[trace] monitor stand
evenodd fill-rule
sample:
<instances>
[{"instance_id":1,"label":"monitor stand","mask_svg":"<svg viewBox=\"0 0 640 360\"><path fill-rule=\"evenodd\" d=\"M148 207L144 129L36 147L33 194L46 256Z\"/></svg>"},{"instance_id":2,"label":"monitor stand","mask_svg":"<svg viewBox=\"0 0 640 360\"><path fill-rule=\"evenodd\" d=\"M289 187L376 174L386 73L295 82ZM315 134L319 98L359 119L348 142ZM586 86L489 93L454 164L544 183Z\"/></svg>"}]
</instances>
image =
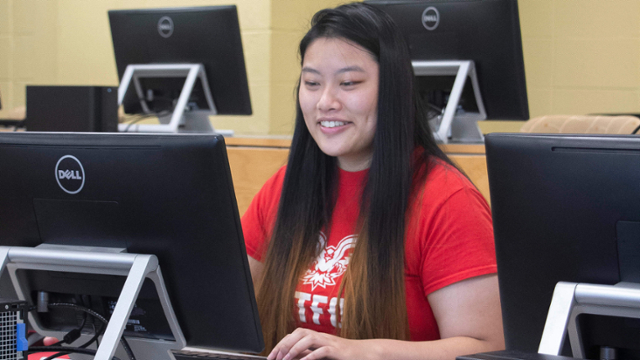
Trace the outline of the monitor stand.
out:
<instances>
[{"instance_id":1,"label":"monitor stand","mask_svg":"<svg viewBox=\"0 0 640 360\"><path fill-rule=\"evenodd\" d=\"M582 283L559 282L555 288L541 339L538 353L550 355L560 355L566 335L568 331L571 348L574 358L584 358L585 354L582 340L578 328L577 317L581 314L588 314L634 318L640 318L640 284L626 282L622 282L615 285L598 285Z\"/></svg>"},{"instance_id":2,"label":"monitor stand","mask_svg":"<svg viewBox=\"0 0 640 360\"><path fill-rule=\"evenodd\" d=\"M214 130L207 116L217 114L217 110L213 100L203 64L132 64L127 66L118 90L118 105L122 105L126 92L132 81L144 113L152 114L144 98L144 92L138 79L154 77L162 78L173 77L186 77L184 85L172 115L159 118L160 124L118 124L119 131L166 133L189 132L214 132L226 136L233 136L233 130ZM197 78L200 79L209 110L185 111L187 104Z\"/></svg>"},{"instance_id":3,"label":"monitor stand","mask_svg":"<svg viewBox=\"0 0 640 360\"><path fill-rule=\"evenodd\" d=\"M147 255L123 253L124 249L54 245L43 244L34 248L0 246L0 276L6 266L19 299L25 301L29 301L25 295L29 292L21 282L16 271L22 269L126 276L126 280L103 336L94 359L99 360L110 360L114 355L145 278L153 281L162 307L175 341L127 338L135 354L137 350L146 354L153 354L148 358L169 359L169 350L178 350L186 347L186 341L178 323L169 299L156 255ZM60 337L63 333L48 331L41 327L34 315L30 312L27 317L34 330L40 334L48 336Z\"/></svg>"},{"instance_id":4,"label":"monitor stand","mask_svg":"<svg viewBox=\"0 0 640 360\"><path fill-rule=\"evenodd\" d=\"M463 61L412 61L415 76L448 76L455 75L454 83L446 106L443 114L439 116L439 125L434 132L434 136L436 140L445 144L450 142L473 143L480 143L485 140L477 124L478 121L486 119L486 113L481 96L474 62L470 60ZM475 113L470 112L464 113L458 110L458 106L467 78L470 78L476 101L479 112Z\"/></svg>"}]
</instances>

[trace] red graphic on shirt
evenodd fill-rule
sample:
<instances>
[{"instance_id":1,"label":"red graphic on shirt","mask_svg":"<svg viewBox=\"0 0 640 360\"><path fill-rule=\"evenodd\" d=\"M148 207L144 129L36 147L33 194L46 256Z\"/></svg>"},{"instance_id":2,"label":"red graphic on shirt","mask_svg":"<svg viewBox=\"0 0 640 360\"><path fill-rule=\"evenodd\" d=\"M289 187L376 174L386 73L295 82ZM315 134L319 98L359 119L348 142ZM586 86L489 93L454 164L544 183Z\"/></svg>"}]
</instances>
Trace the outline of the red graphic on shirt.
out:
<instances>
[{"instance_id":1,"label":"red graphic on shirt","mask_svg":"<svg viewBox=\"0 0 640 360\"><path fill-rule=\"evenodd\" d=\"M335 279L343 275L347 268L351 253L349 250L354 247L357 237L356 235L351 235L344 238L335 246L329 246L325 248L327 240L325 235L321 232L318 246L322 249L316 260L312 263L310 268L302 278L303 284L308 284L312 285L312 292L318 285L325 289L327 285L334 286L336 285Z\"/></svg>"}]
</instances>

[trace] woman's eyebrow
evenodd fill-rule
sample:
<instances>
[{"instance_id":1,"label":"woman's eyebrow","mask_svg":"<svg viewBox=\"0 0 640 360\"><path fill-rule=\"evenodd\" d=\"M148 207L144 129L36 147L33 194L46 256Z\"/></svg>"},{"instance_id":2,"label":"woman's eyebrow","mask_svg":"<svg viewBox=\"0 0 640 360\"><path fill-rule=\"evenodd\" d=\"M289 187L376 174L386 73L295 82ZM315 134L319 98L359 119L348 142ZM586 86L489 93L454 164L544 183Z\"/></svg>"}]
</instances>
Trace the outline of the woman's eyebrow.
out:
<instances>
[{"instance_id":1,"label":"woman's eyebrow","mask_svg":"<svg viewBox=\"0 0 640 360\"><path fill-rule=\"evenodd\" d=\"M365 72L364 69L359 66L355 65L351 66L350 66L342 68L335 72L335 74L337 74L354 71L359 72ZM304 73L311 73L315 74L320 75L320 72L318 70L308 67L303 67L301 71Z\"/></svg>"},{"instance_id":2,"label":"woman's eyebrow","mask_svg":"<svg viewBox=\"0 0 640 360\"><path fill-rule=\"evenodd\" d=\"M318 70L311 68L307 67L303 67L302 70L303 73L311 73L315 74L320 75L320 72Z\"/></svg>"},{"instance_id":3,"label":"woman's eyebrow","mask_svg":"<svg viewBox=\"0 0 640 360\"><path fill-rule=\"evenodd\" d=\"M342 68L337 71L336 70L336 74L354 71L359 72L366 72L360 66L354 65L353 66L349 66L344 68Z\"/></svg>"}]
</instances>

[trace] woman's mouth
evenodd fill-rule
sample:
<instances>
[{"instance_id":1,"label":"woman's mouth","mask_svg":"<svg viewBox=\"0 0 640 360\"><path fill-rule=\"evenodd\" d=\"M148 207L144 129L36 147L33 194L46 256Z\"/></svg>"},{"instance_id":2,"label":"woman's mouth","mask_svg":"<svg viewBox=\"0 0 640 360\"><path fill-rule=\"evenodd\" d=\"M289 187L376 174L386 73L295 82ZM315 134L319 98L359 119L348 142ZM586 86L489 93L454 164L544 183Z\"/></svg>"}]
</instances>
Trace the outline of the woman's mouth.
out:
<instances>
[{"instance_id":1,"label":"woman's mouth","mask_svg":"<svg viewBox=\"0 0 640 360\"><path fill-rule=\"evenodd\" d=\"M323 127L328 128L333 128L342 126L347 125L348 122L340 121L320 121L320 125Z\"/></svg>"}]
</instances>

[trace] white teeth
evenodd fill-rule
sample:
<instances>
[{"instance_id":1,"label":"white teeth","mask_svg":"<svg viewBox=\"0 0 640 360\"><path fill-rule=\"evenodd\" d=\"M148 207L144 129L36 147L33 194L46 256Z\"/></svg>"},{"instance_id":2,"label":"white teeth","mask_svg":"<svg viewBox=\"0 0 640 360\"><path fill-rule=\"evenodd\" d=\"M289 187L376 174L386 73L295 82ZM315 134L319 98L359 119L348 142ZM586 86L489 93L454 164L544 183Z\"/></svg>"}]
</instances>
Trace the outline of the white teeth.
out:
<instances>
[{"instance_id":1,"label":"white teeth","mask_svg":"<svg viewBox=\"0 0 640 360\"><path fill-rule=\"evenodd\" d=\"M342 126L346 125L346 122L338 121L321 121L320 123L322 127L332 128L335 127Z\"/></svg>"}]
</instances>

